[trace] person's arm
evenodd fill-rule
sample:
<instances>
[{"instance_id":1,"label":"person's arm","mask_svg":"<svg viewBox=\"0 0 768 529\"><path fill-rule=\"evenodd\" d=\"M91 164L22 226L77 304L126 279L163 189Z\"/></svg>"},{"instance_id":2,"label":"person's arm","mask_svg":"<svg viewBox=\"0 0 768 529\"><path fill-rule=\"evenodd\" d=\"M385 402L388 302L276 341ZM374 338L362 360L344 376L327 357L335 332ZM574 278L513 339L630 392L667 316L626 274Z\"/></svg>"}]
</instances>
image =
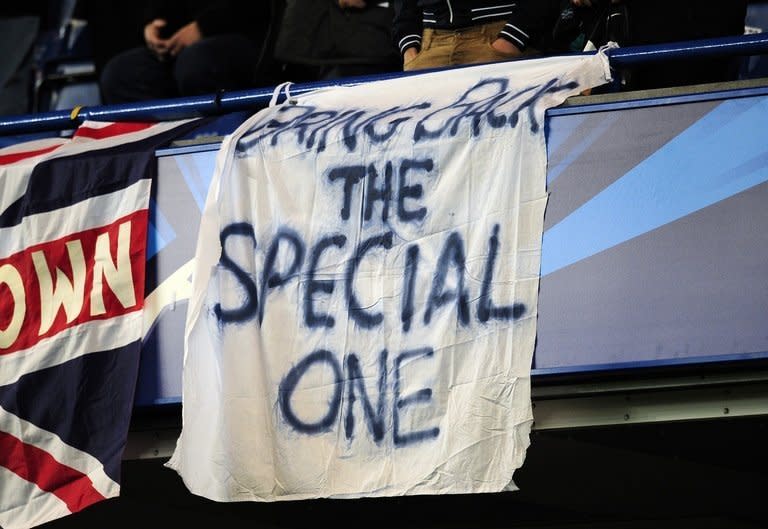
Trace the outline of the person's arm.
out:
<instances>
[{"instance_id":1,"label":"person's arm","mask_svg":"<svg viewBox=\"0 0 768 529\"><path fill-rule=\"evenodd\" d=\"M144 27L143 34L146 45L154 54L161 58L168 52L168 45L166 40L161 37L162 31L167 23L165 19L160 18L156 18L149 21Z\"/></svg>"},{"instance_id":2,"label":"person's arm","mask_svg":"<svg viewBox=\"0 0 768 529\"><path fill-rule=\"evenodd\" d=\"M167 0L149 0L144 3L142 14L144 22L143 35L145 43L149 50L153 52L158 58L163 59L168 53L168 46L167 37L172 33L168 33L174 29L169 21L170 16L174 12L169 7Z\"/></svg>"},{"instance_id":3,"label":"person's arm","mask_svg":"<svg viewBox=\"0 0 768 529\"><path fill-rule=\"evenodd\" d=\"M338 0L338 4L340 8L345 9L363 9L367 7L367 0Z\"/></svg>"},{"instance_id":4,"label":"person's arm","mask_svg":"<svg viewBox=\"0 0 768 529\"><path fill-rule=\"evenodd\" d=\"M197 42L202 39L202 32L197 21L193 21L182 27L167 40L167 47L168 53L172 56L176 56L185 48Z\"/></svg>"},{"instance_id":5,"label":"person's arm","mask_svg":"<svg viewBox=\"0 0 768 529\"><path fill-rule=\"evenodd\" d=\"M219 1L209 2L208 6L195 14L194 20L184 25L169 38L167 44L169 53L174 57L185 48L199 41L203 38L228 33L237 33L248 34L248 25L254 22L251 20L245 20L241 13L237 11L235 2Z\"/></svg>"},{"instance_id":6,"label":"person's arm","mask_svg":"<svg viewBox=\"0 0 768 529\"><path fill-rule=\"evenodd\" d=\"M422 11L418 6L416 0L395 0L393 4L395 14L393 22L395 44L406 62L415 56L420 51L422 35Z\"/></svg>"}]
</instances>

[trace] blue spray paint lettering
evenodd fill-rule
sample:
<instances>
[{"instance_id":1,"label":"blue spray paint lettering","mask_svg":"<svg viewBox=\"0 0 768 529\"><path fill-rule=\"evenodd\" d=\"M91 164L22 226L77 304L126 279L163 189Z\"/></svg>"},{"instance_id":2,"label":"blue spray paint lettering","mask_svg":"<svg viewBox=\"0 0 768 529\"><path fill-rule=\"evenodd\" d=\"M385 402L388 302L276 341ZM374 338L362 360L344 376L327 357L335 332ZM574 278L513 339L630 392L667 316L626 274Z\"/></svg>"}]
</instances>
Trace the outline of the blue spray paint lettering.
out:
<instances>
[{"instance_id":1,"label":"blue spray paint lettering","mask_svg":"<svg viewBox=\"0 0 768 529\"><path fill-rule=\"evenodd\" d=\"M381 219L385 224L389 219L389 209L394 197L392 180L395 168L393 162L387 160L380 171L373 163L366 167L357 165L334 167L328 173L328 180L332 183L339 182L343 184L342 204L340 215L342 220L350 220L353 198L358 195L356 186L365 180L363 199L363 220L368 221L372 220L374 208L377 202L381 202ZM397 202L397 218L403 222L419 222L427 215L427 209L423 205L414 210L406 207L406 200L419 200L423 198L423 187L420 183L410 184L412 176L415 172L422 172L429 177L434 169L434 163L431 158L423 159L405 159L401 161L398 169Z\"/></svg>"},{"instance_id":2,"label":"blue spray paint lettering","mask_svg":"<svg viewBox=\"0 0 768 529\"><path fill-rule=\"evenodd\" d=\"M223 308L220 303L216 303L212 309L220 324L239 323L250 320L258 307L258 287L249 274L234 262L227 253L227 240L231 237L246 237L252 244L255 251L256 241L253 227L247 223L234 223L224 228L220 234L220 243L222 250L219 265L233 274L245 291L245 297L241 306L237 308L227 309Z\"/></svg>"},{"instance_id":3,"label":"blue spray paint lettering","mask_svg":"<svg viewBox=\"0 0 768 529\"><path fill-rule=\"evenodd\" d=\"M440 431L438 427L429 428L404 432L401 426L401 413L409 406L430 403L432 396L432 388L424 388L406 396L402 396L401 389L401 367L405 362L422 358L431 358L434 353L433 349L428 347L405 351L396 357L394 364L394 378L393 435L393 440L396 446L400 447L437 438Z\"/></svg>"},{"instance_id":4,"label":"blue spray paint lettering","mask_svg":"<svg viewBox=\"0 0 768 529\"><path fill-rule=\"evenodd\" d=\"M358 146L360 138L366 138L373 145L385 143L405 125L422 116L414 126L413 141L418 143L442 137L456 135L462 123L467 123L473 136L479 136L485 126L495 130L504 126L517 127L520 112L527 112L531 120L531 130L535 132L542 128L535 113L536 100L547 94L573 90L579 86L575 81L560 84L559 79L553 79L537 87L528 87L515 92L509 90L509 80L505 78L490 78L480 80L452 103L436 108L431 103L423 102L403 107L397 106L381 111L374 109L323 110L311 105L286 105L277 110L278 117L270 117L263 122L255 124L251 131L242 137L237 146L237 153L243 155L260 142L266 141L275 146L282 137L294 138L297 146L321 152L325 150L329 135L337 135L349 152L353 152ZM423 110L434 108L427 116L423 116Z\"/></svg>"},{"instance_id":5,"label":"blue spray paint lettering","mask_svg":"<svg viewBox=\"0 0 768 529\"><path fill-rule=\"evenodd\" d=\"M401 319L403 331L407 333L410 329L414 311L414 293L416 284L415 281L418 268L419 250L418 245L410 245L406 252L406 258L404 283L401 304Z\"/></svg>"},{"instance_id":6,"label":"blue spray paint lettering","mask_svg":"<svg viewBox=\"0 0 768 529\"><path fill-rule=\"evenodd\" d=\"M342 369L334 354L329 351L320 349L309 354L291 369L281 382L278 389L278 404L284 418L289 425L297 431L306 434L314 434L329 431L336 422L341 402L343 388ZM333 378L333 394L328 402L328 410L324 416L314 421L310 422L297 416L292 405L292 397L300 381L314 364L324 364L330 368Z\"/></svg>"},{"instance_id":7,"label":"blue spray paint lettering","mask_svg":"<svg viewBox=\"0 0 768 529\"><path fill-rule=\"evenodd\" d=\"M401 162L399 173L399 180L397 206L397 212L398 218L404 222L419 221L423 219L426 215L427 211L426 207L422 206L415 210L410 210L406 208L406 199L421 199L423 195L423 186L419 183L412 185L408 185L409 180L408 173L414 170L420 170L429 173L433 171L434 163L432 159L406 159Z\"/></svg>"},{"instance_id":8,"label":"blue spray paint lettering","mask_svg":"<svg viewBox=\"0 0 768 529\"><path fill-rule=\"evenodd\" d=\"M393 233L390 231L383 234L374 236L362 242L359 246L354 256L349 262L347 269L345 284L348 307L348 311L350 318L363 328L369 329L381 324L383 320L383 312L372 313L361 306L354 290L354 280L360 263L367 252L376 247L382 247L389 250L392 246Z\"/></svg>"},{"instance_id":9,"label":"blue spray paint lettering","mask_svg":"<svg viewBox=\"0 0 768 529\"><path fill-rule=\"evenodd\" d=\"M498 237L500 228L499 224L495 224L492 231L488 246L488 256L486 261L482 284L480 297L478 302L477 315L478 321L485 323L491 318L500 320L519 319L525 311L525 305L518 303L505 306L495 306L491 298L491 287L493 275L493 271L498 251L499 244Z\"/></svg>"},{"instance_id":10,"label":"blue spray paint lettering","mask_svg":"<svg viewBox=\"0 0 768 529\"><path fill-rule=\"evenodd\" d=\"M346 364L348 380L347 387L348 403L346 408L345 427L345 436L350 441L353 437L355 424L354 409L355 401L360 400L363 416L373 439L377 444L383 440L385 432L385 414L387 383L387 363L388 353L384 348L379 354L378 399L375 411L365 385L366 378L363 373L357 355L353 353L349 354L346 359ZM359 393L359 399L355 395Z\"/></svg>"},{"instance_id":11,"label":"blue spray paint lettering","mask_svg":"<svg viewBox=\"0 0 768 529\"><path fill-rule=\"evenodd\" d=\"M347 355L344 368L333 353L322 348L309 354L297 363L280 382L278 390L278 408L286 424L297 432L310 435L316 435L332 431L338 420L342 407L346 412L344 419L344 435L347 440L355 440L355 403L360 402L363 417L369 436L376 444L380 444L386 436L387 412L391 414L393 426L391 432L394 446L400 447L436 438L439 434L439 428L426 425L420 429L404 431L402 425L402 416L410 406L428 406L432 397L432 388L423 388L406 396L402 394L404 366L420 359L428 359L434 356L433 348L425 347L401 352L395 359L391 371L388 365L388 352L384 348L379 355L375 402L364 381L373 378L362 371L358 357L354 352ZM292 400L299 386L312 367L325 370L330 376L330 382L323 385L331 391L321 417L299 417ZM391 389L387 376L389 372L395 373ZM391 392L391 407L386 396Z\"/></svg>"},{"instance_id":12,"label":"blue spray paint lettering","mask_svg":"<svg viewBox=\"0 0 768 529\"><path fill-rule=\"evenodd\" d=\"M367 138L374 144L379 144L387 141L406 123L411 120L414 112L429 108L431 104L424 102L408 106L395 106L383 111L377 111L358 109L349 109L344 111L328 110L319 110L316 106L299 104L280 107L277 111L278 116L269 118L265 122L255 124L251 131L242 137L236 148L238 153L246 153L258 143L266 141L272 146L277 145L281 136L295 135L297 145L322 152L326 149L328 136L332 134L340 134L343 142L348 151L353 152L358 146L359 138Z\"/></svg>"},{"instance_id":13,"label":"blue spray paint lettering","mask_svg":"<svg viewBox=\"0 0 768 529\"><path fill-rule=\"evenodd\" d=\"M364 195L364 220L371 220L375 203L379 200L382 204L382 210L381 219L385 224L388 220L389 210L389 205L392 199L392 162L386 162L384 169L384 177L381 187L376 186L379 175L374 165L370 164L368 168L367 182L366 191Z\"/></svg>"},{"instance_id":14,"label":"blue spray paint lettering","mask_svg":"<svg viewBox=\"0 0 768 529\"><path fill-rule=\"evenodd\" d=\"M457 232L452 232L445 243L437 264L437 269L433 278L432 286L424 314L424 322L427 326L431 320L432 312L454 299L456 300L458 321L465 327L469 322L469 309L468 294L464 287L465 257L463 240ZM445 290L446 278L451 267L455 270L457 287L453 290Z\"/></svg>"},{"instance_id":15,"label":"blue spray paint lettering","mask_svg":"<svg viewBox=\"0 0 768 529\"><path fill-rule=\"evenodd\" d=\"M297 277L303 261L305 252L305 246L300 236L294 231L287 228L281 228L273 239L266 254L261 284L262 301L259 307L259 322L262 323L268 295L270 290L281 287L292 279ZM282 241L285 241L291 249L293 258L286 271L281 272L275 268L279 249Z\"/></svg>"},{"instance_id":16,"label":"blue spray paint lettering","mask_svg":"<svg viewBox=\"0 0 768 529\"><path fill-rule=\"evenodd\" d=\"M341 250L346 247L347 237L340 234L323 235L309 250L308 265L302 270L307 245L296 232L286 227L281 228L268 244L259 287L250 274L234 261L226 250L227 240L233 237L248 237L255 251L256 243L252 226L246 223L235 223L221 231L222 253L219 265L233 275L245 293L243 304L236 308L223 308L220 303L214 304L214 312L221 324L242 323L255 318L262 323L266 309L266 301L271 293L295 280L302 300L302 320L309 329L333 328L336 320L332 314L316 311L315 304L320 296L329 296L334 293L337 279L317 279L317 272L321 258L334 248ZM458 232L451 232L446 238L431 276L430 289L423 311L423 326L429 326L435 313L446 305L453 303L456 308L457 320L464 327L470 323L469 290L465 287L466 261L463 239ZM340 309L345 310L348 317L363 329L373 329L383 324L384 314L363 306L355 287L359 266L368 254L376 249L385 252L394 248L393 231L387 231L363 240L352 250L349 258L341 256L332 265L345 262L343 304ZM493 320L507 321L519 319L527 311L524 304L497 305L493 300L494 271L499 249L499 224L494 226L488 242L488 248L480 290L473 299L477 299L476 319L481 325ZM411 244L405 251L401 294L400 321L404 332L412 331L414 316L421 307L416 306L417 273L420 269L421 255L419 245ZM285 262L277 263L281 247L284 251ZM450 282L451 274L455 280Z\"/></svg>"},{"instance_id":17,"label":"blue spray paint lettering","mask_svg":"<svg viewBox=\"0 0 768 529\"><path fill-rule=\"evenodd\" d=\"M314 302L316 293L332 294L334 290L334 280L317 280L315 277L319 260L323 252L333 247L342 248L346 245L346 236L338 234L329 236L323 238L315 244L311 251L309 267L307 273L306 285L303 298L304 308L304 320L306 325L310 328L324 327L331 328L335 325L335 320L332 315L325 313L316 313L314 309Z\"/></svg>"},{"instance_id":18,"label":"blue spray paint lettering","mask_svg":"<svg viewBox=\"0 0 768 529\"><path fill-rule=\"evenodd\" d=\"M366 170L365 166L356 165L354 166L344 166L331 169L328 175L329 180L332 182L339 180L343 180L343 204L340 213L342 220L349 220L351 213L351 206L354 187L364 178Z\"/></svg>"},{"instance_id":19,"label":"blue spray paint lettering","mask_svg":"<svg viewBox=\"0 0 768 529\"><path fill-rule=\"evenodd\" d=\"M527 111L532 132L537 132L541 126L535 113L535 102L545 94L572 90L579 85L573 81L560 86L557 79L553 79L539 87L528 87L516 92L509 91L509 80L504 78L482 80L460 96L458 100L450 106L434 110L417 123L414 130L414 141L418 142L448 136L456 136L462 123L467 121L472 135L476 137L480 135L484 125L492 129L498 129L505 126L517 127L520 112ZM510 106L520 98L525 98L521 103L514 105L514 109L509 114L497 113L500 108Z\"/></svg>"}]
</instances>

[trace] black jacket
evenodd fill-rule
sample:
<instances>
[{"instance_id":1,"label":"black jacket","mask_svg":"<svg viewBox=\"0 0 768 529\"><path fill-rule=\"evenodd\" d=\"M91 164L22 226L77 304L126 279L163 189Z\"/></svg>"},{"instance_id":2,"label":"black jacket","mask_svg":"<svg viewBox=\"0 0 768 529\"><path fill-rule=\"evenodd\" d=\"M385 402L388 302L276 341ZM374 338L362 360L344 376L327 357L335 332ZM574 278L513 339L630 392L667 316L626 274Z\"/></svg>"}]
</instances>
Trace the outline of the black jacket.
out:
<instances>
[{"instance_id":1,"label":"black jacket","mask_svg":"<svg viewBox=\"0 0 768 529\"><path fill-rule=\"evenodd\" d=\"M561 0L395 0L394 36L396 44L401 54L407 49L413 47L420 49L423 28L456 30L506 19L507 23L499 35L524 51L530 43L537 43L543 35L550 33L561 7Z\"/></svg>"},{"instance_id":2,"label":"black jacket","mask_svg":"<svg viewBox=\"0 0 768 529\"><path fill-rule=\"evenodd\" d=\"M145 23L157 18L166 19L167 25L163 30L163 35L166 39L183 26L192 21L196 21L204 37L233 33L242 34L251 38L259 44L263 41L264 35L271 16L268 2L264 2L252 0L217 0L213 1L197 0L146 0L144 13Z\"/></svg>"},{"instance_id":3,"label":"black jacket","mask_svg":"<svg viewBox=\"0 0 768 529\"><path fill-rule=\"evenodd\" d=\"M278 60L288 63L315 65L340 64L384 64L399 61L398 53L392 42L392 27L393 11L391 7L382 7L372 0L365 9L341 9L335 0L287 0L274 53Z\"/></svg>"}]
</instances>

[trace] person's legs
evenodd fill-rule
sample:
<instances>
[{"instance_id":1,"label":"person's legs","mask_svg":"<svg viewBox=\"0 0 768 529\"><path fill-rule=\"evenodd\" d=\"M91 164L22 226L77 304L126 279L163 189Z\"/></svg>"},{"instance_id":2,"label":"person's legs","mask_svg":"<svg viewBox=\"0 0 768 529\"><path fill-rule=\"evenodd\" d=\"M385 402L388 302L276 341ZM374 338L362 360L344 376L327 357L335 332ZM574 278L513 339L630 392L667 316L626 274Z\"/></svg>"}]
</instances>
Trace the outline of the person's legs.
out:
<instances>
[{"instance_id":1,"label":"person's legs","mask_svg":"<svg viewBox=\"0 0 768 529\"><path fill-rule=\"evenodd\" d=\"M505 26L504 20L465 29L459 34L453 64L469 64L495 62L522 58L521 56L505 54L492 47L492 42L498 38L499 33ZM537 55L538 51L529 47L523 54L527 57Z\"/></svg>"},{"instance_id":2,"label":"person's legs","mask_svg":"<svg viewBox=\"0 0 768 529\"><path fill-rule=\"evenodd\" d=\"M177 96L178 94L170 69L172 64L165 62L161 62L148 48L135 48L126 51L109 60L106 64L100 78L100 86L104 103L109 104L167 98Z\"/></svg>"},{"instance_id":3,"label":"person's legs","mask_svg":"<svg viewBox=\"0 0 768 529\"><path fill-rule=\"evenodd\" d=\"M215 93L219 90L244 89L259 86L258 80L254 78L254 68L257 63L259 51L252 41L241 35L223 35L204 39L184 49L177 57L174 69L174 75L180 94L186 96Z\"/></svg>"},{"instance_id":4,"label":"person's legs","mask_svg":"<svg viewBox=\"0 0 768 529\"><path fill-rule=\"evenodd\" d=\"M426 29L423 32L421 48L420 52L414 58L403 65L404 71L427 69L448 66L452 64L451 59L455 44L455 35L454 31Z\"/></svg>"}]
</instances>

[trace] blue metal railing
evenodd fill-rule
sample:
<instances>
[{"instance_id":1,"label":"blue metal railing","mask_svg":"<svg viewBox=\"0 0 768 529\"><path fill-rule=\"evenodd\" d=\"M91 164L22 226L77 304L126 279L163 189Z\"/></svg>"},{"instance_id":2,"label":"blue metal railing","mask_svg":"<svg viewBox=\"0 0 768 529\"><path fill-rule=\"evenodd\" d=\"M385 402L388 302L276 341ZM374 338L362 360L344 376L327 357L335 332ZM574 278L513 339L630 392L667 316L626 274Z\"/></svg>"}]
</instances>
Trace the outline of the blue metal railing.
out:
<instances>
[{"instance_id":1,"label":"blue metal railing","mask_svg":"<svg viewBox=\"0 0 768 529\"><path fill-rule=\"evenodd\" d=\"M72 111L68 110L0 118L0 135L11 135L45 131L74 129L85 120L119 121L168 120L217 115L246 110L254 110L266 106L272 97L275 89L271 87L191 97L148 101L137 103L86 107ZM768 33L741 36L611 49L608 54L612 68L620 69L643 64L674 60L726 56L748 56L768 53ZM362 83L423 73L423 71L411 72L398 72L369 76L299 84L291 86L291 92L297 95L321 88L343 85L348 86Z\"/></svg>"}]
</instances>

